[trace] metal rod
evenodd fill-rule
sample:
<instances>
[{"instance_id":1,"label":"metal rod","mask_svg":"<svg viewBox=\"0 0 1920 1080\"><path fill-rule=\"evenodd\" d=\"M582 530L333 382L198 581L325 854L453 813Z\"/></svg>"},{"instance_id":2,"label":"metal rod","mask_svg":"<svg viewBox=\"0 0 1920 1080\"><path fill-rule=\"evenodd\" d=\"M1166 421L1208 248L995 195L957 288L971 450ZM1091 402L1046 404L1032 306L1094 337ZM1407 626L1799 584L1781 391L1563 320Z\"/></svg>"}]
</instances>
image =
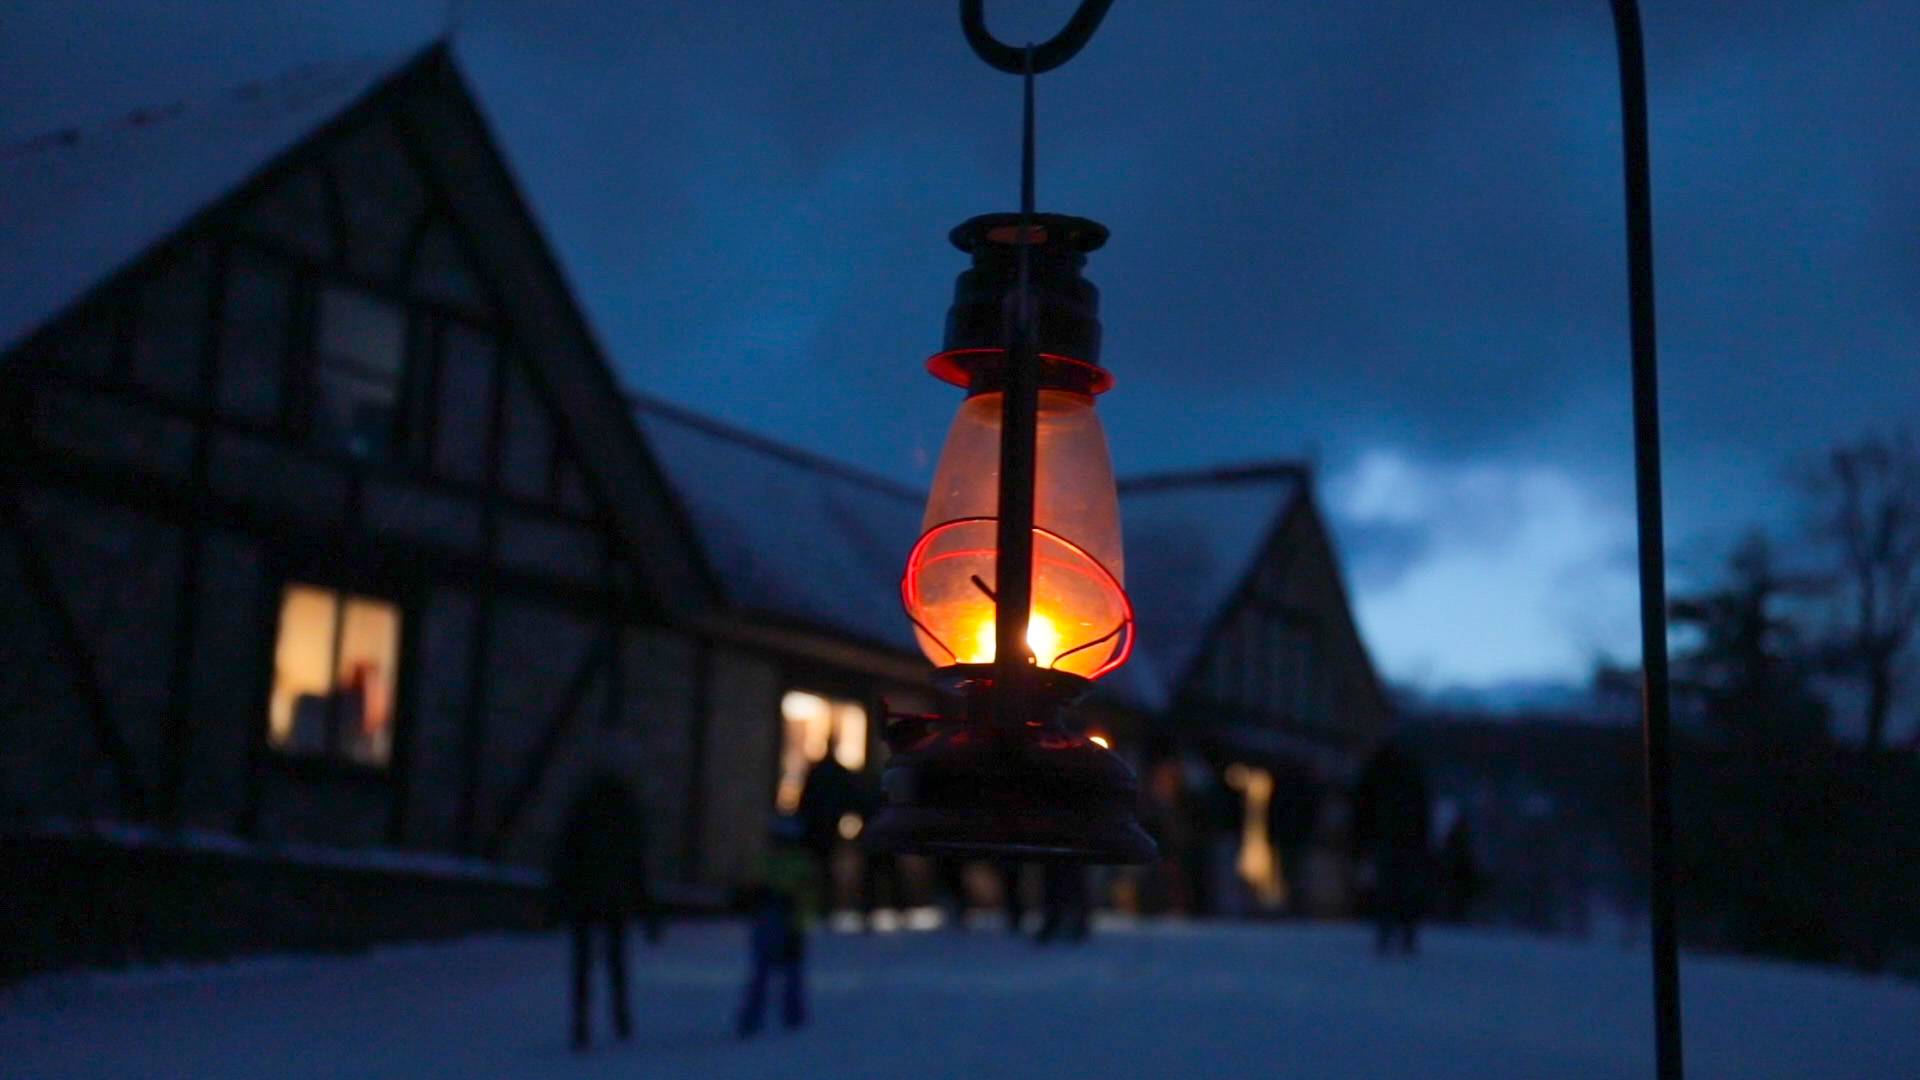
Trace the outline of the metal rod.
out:
<instances>
[{"instance_id":1,"label":"metal rod","mask_svg":"<svg viewBox=\"0 0 1920 1080\"><path fill-rule=\"evenodd\" d=\"M1619 55L1627 232L1635 464L1643 678L1643 741L1650 852L1650 903L1657 1076L1660 1080L1683 1080L1683 1063L1676 905L1667 623L1649 155L1645 69L1641 24L1636 0L1610 0Z\"/></svg>"},{"instance_id":2,"label":"metal rod","mask_svg":"<svg viewBox=\"0 0 1920 1080\"><path fill-rule=\"evenodd\" d=\"M1032 222L1035 211L1034 178L1034 77L1030 44L1024 82L1021 200L1015 333L1008 355L1003 397L1000 471L997 514L995 722L1002 727L1018 727L1027 721L1026 675L1034 659L1027 641L1031 594L1039 374L1029 256Z\"/></svg>"},{"instance_id":3,"label":"metal rod","mask_svg":"<svg viewBox=\"0 0 1920 1080\"><path fill-rule=\"evenodd\" d=\"M1088 42L1111 6L1113 0L1083 0L1062 30L1053 37L1037 46L1029 44L1023 49L1000 43L986 28L982 0L960 0L962 30L977 56L996 69L1011 74L1038 74L1053 70L1073 58Z\"/></svg>"}]
</instances>

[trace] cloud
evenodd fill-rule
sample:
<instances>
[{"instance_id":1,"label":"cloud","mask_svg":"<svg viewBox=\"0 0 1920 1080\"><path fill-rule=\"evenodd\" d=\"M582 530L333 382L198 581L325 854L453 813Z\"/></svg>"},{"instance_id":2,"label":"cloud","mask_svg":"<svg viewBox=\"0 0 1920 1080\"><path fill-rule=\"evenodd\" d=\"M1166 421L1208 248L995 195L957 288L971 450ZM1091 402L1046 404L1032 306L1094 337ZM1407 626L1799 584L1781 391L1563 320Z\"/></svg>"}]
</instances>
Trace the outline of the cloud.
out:
<instances>
[{"instance_id":1,"label":"cloud","mask_svg":"<svg viewBox=\"0 0 1920 1080\"><path fill-rule=\"evenodd\" d=\"M1599 653L1634 655L1633 519L1630 509L1600 501L1573 476L1551 466L1482 461L1455 466L1420 463L1394 450L1374 449L1326 484L1329 514L1353 565L1358 619L1377 660L1389 678L1430 686L1490 684L1522 679L1579 679Z\"/></svg>"}]
</instances>

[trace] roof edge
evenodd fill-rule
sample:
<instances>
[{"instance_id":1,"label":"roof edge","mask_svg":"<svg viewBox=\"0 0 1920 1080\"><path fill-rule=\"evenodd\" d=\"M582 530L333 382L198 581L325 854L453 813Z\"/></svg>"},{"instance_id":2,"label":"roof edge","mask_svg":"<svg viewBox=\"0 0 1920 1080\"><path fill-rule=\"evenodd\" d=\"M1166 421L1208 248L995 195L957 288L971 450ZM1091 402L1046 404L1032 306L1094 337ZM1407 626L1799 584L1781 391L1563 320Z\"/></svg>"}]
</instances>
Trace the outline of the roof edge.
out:
<instances>
[{"instance_id":1,"label":"roof edge","mask_svg":"<svg viewBox=\"0 0 1920 1080\"><path fill-rule=\"evenodd\" d=\"M1285 460L1270 460L1189 470L1179 470L1124 477L1118 479L1118 487L1121 494L1148 492L1207 485L1219 485L1285 479L1310 484L1313 478L1313 468L1304 462Z\"/></svg>"},{"instance_id":2,"label":"roof edge","mask_svg":"<svg viewBox=\"0 0 1920 1080\"><path fill-rule=\"evenodd\" d=\"M829 475L919 505L924 504L927 493L879 474L769 438L747 429L731 425L690 409L629 389L626 394L629 403L636 409L661 415L671 420L798 466Z\"/></svg>"}]
</instances>

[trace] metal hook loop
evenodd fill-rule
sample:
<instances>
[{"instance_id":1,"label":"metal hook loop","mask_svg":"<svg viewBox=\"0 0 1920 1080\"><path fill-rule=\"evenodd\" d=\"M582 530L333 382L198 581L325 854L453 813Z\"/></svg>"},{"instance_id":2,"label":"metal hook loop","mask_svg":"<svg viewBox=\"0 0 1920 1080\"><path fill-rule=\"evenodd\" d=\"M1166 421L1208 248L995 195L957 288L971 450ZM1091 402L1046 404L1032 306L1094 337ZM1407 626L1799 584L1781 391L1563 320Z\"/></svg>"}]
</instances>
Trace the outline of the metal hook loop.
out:
<instances>
[{"instance_id":1,"label":"metal hook loop","mask_svg":"<svg viewBox=\"0 0 1920 1080\"><path fill-rule=\"evenodd\" d=\"M962 27L969 45L980 58L995 69L1011 74L1022 75L1027 73L1027 54L1031 48L1033 74L1040 74L1062 66L1079 52L1090 39L1114 0L1083 0L1064 28L1052 38L1036 46L1021 48L1009 46L994 38L984 25L984 0L960 0Z\"/></svg>"}]
</instances>

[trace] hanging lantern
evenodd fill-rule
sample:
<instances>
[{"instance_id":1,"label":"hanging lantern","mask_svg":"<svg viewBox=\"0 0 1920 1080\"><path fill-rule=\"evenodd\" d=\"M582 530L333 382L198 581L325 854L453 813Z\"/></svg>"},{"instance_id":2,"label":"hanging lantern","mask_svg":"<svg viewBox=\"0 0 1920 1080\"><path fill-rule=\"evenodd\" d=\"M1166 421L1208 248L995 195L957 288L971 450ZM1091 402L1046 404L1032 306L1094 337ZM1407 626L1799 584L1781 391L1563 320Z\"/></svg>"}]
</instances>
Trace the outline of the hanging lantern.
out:
<instances>
[{"instance_id":1,"label":"hanging lantern","mask_svg":"<svg viewBox=\"0 0 1920 1080\"><path fill-rule=\"evenodd\" d=\"M1055 314L1040 331L1057 352L1041 352L1035 438L1031 603L1025 640L1037 667L1095 679L1124 663L1132 643L1132 613L1124 589L1122 544L1115 481L1094 397L1112 386L1112 377L1098 365L1097 289L1078 275L1086 252L1105 242L1106 229L1083 219L1046 216L1037 224L1029 253L1033 281L1050 287L1039 308ZM1020 228L1014 214L976 218L953 232L954 243L975 256L975 267L960 277L945 348L927 366L937 377L967 390L942 452L922 523L922 536L909 557L902 598L924 653L936 666L990 664L995 658L1000 474L1008 349L979 343L1004 338L1003 296L1008 290Z\"/></svg>"},{"instance_id":2,"label":"hanging lantern","mask_svg":"<svg viewBox=\"0 0 1920 1080\"><path fill-rule=\"evenodd\" d=\"M1093 221L1058 215L999 214L975 218L954 229L951 240L974 261L958 278L943 349L927 363L934 376L966 390L941 455L917 542L909 556L901 587L903 604L944 699L938 716L901 718L887 729L893 755L884 780L889 801L867 831L869 846L934 854L1135 862L1151 859L1155 848L1135 820L1138 783L1106 739L1091 739L1074 728L1066 712L1099 678L1124 664L1133 646L1133 614L1124 587L1124 560L1115 481L1095 398L1114 383L1099 361L1098 290L1079 272L1108 231ZM1025 625L1019 656L1002 659L1000 619L1010 606ZM1000 595L1001 568L1021 564L1028 568L1028 588L1019 600ZM1028 450L1008 425L1022 391L1030 394ZM1021 531L1003 520L1003 504L1014 521L1031 521L1027 550L1011 554L1002 548Z\"/></svg>"}]
</instances>

